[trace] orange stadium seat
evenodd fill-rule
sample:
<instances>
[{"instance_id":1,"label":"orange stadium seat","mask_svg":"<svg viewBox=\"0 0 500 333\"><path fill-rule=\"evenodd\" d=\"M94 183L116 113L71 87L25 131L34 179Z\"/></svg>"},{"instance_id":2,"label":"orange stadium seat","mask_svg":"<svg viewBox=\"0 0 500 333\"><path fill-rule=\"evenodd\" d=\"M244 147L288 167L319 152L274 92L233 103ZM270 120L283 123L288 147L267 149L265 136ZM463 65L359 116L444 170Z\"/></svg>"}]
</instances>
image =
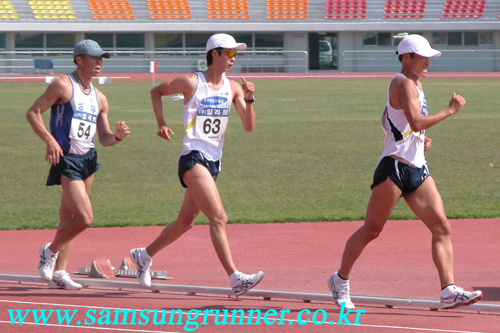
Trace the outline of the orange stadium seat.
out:
<instances>
[{"instance_id":1,"label":"orange stadium seat","mask_svg":"<svg viewBox=\"0 0 500 333\"><path fill-rule=\"evenodd\" d=\"M35 19L73 19L77 19L76 14L69 0L40 1L29 0L28 3L34 15Z\"/></svg>"},{"instance_id":2,"label":"orange stadium seat","mask_svg":"<svg viewBox=\"0 0 500 333\"><path fill-rule=\"evenodd\" d=\"M267 7L267 18L270 19L309 19L308 4L308 0L267 0L266 9Z\"/></svg>"},{"instance_id":3,"label":"orange stadium seat","mask_svg":"<svg viewBox=\"0 0 500 333\"><path fill-rule=\"evenodd\" d=\"M247 0L207 0L207 7L210 19L248 19L250 18Z\"/></svg>"},{"instance_id":4,"label":"orange stadium seat","mask_svg":"<svg viewBox=\"0 0 500 333\"><path fill-rule=\"evenodd\" d=\"M192 16L188 0L172 0L168 1L158 0L147 0L151 20L152 19L191 19Z\"/></svg>"},{"instance_id":5,"label":"orange stadium seat","mask_svg":"<svg viewBox=\"0 0 500 333\"><path fill-rule=\"evenodd\" d=\"M132 9L128 0L88 0L88 4L94 19L104 19L108 20L125 19L135 19Z\"/></svg>"},{"instance_id":6,"label":"orange stadium seat","mask_svg":"<svg viewBox=\"0 0 500 333\"><path fill-rule=\"evenodd\" d=\"M327 0L325 7L325 19L366 19L366 0Z\"/></svg>"}]
</instances>

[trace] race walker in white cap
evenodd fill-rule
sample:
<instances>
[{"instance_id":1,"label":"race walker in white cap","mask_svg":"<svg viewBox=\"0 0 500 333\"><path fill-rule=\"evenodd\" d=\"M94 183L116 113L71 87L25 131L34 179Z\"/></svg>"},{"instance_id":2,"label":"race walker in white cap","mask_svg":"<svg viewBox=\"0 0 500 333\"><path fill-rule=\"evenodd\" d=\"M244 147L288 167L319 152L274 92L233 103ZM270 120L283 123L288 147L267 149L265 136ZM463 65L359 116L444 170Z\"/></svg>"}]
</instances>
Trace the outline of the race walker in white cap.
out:
<instances>
[{"instance_id":1,"label":"race walker in white cap","mask_svg":"<svg viewBox=\"0 0 500 333\"><path fill-rule=\"evenodd\" d=\"M177 94L182 94L184 102L183 113L184 120L183 137L183 148L178 161L178 175L182 186L186 188L183 204L176 220L165 227L159 236L148 247L132 249L129 255L138 267L138 279L141 285L151 287L150 269L155 255L161 250L171 244L194 225L196 217L202 212L208 219L210 224L210 236L220 262L229 277L230 284L235 296L239 296L256 286L262 279L265 273L247 274L239 272L234 264L225 229L228 218L224 208L215 182L220 170L225 134L232 105L240 118L244 129L250 132L254 129L256 116L253 105L255 86L243 77L241 85L225 76L235 63L237 52L246 49L246 44L236 42L232 36L225 34L215 34L206 43L208 69L204 72L183 75L163 83L152 89L151 94L153 109L158 126L158 136L169 141L174 133L173 129L167 125L163 113L162 96ZM251 255L255 255L254 249L246 249Z\"/></svg>"},{"instance_id":2,"label":"race walker in white cap","mask_svg":"<svg viewBox=\"0 0 500 333\"><path fill-rule=\"evenodd\" d=\"M355 232L347 241L339 270L328 279L328 285L337 304L342 304L348 309L355 309L350 297L350 287L349 278L353 266L367 245L379 235L400 197L404 199L415 214L428 227L432 234L432 257L438 271L441 289L441 307L446 310L478 302L483 296L480 290L469 292L455 285L453 267L453 249L450 236L451 226L445 214L443 203L433 178L430 176L424 152L431 147L432 142L425 134L426 130L458 112L465 104L465 98L454 93L447 108L430 115L420 80L426 77L431 57L439 57L441 52L433 49L425 38L419 35L409 35L402 40L397 48L397 53L402 64L402 70L390 81L386 104L380 120L385 137L383 153L380 155L371 186L372 192L368 205L364 225ZM415 278L418 282L419 272L415 272Z\"/></svg>"}]
</instances>

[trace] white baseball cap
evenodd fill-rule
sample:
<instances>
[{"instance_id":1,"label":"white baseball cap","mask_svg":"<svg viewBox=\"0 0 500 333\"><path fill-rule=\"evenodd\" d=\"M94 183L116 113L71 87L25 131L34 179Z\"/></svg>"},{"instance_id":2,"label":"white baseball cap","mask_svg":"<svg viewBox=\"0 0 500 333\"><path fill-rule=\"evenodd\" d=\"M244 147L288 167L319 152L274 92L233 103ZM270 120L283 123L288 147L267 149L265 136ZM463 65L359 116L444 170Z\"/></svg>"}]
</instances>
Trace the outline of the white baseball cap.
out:
<instances>
[{"instance_id":1,"label":"white baseball cap","mask_svg":"<svg viewBox=\"0 0 500 333\"><path fill-rule=\"evenodd\" d=\"M211 36L208 40L206 46L206 51L209 51L218 48L233 49L240 50L245 50L248 46L244 43L237 43L233 37L227 34L221 33L220 34L216 34Z\"/></svg>"},{"instance_id":2,"label":"white baseball cap","mask_svg":"<svg viewBox=\"0 0 500 333\"><path fill-rule=\"evenodd\" d=\"M432 57L438 57L442 54L439 50L432 49L428 41L425 37L415 34L411 34L404 38L398 45L396 53L400 55L408 53L415 53L421 56L429 58Z\"/></svg>"}]
</instances>

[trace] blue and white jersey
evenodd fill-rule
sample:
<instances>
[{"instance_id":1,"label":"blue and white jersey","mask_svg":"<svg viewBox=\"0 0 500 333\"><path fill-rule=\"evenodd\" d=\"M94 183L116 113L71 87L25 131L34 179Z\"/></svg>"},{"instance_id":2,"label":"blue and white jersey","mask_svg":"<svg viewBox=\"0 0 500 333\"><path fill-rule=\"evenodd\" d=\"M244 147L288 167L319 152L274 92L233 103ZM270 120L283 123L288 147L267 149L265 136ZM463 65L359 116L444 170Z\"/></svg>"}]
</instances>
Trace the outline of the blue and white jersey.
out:
<instances>
[{"instance_id":1,"label":"blue and white jersey","mask_svg":"<svg viewBox=\"0 0 500 333\"><path fill-rule=\"evenodd\" d=\"M385 135L384 144L384 150L379 159L378 163L386 156L395 155L418 167L422 167L426 162L424 154L425 131L414 132L411 128L403 109L396 109L391 106L389 92L388 92L386 104L384 111L381 118L381 124ZM416 86L418 93L418 98L421 109L421 116L428 116L428 110L424 92L420 87ZM398 73L394 78L399 76L407 78L402 73Z\"/></svg>"},{"instance_id":2,"label":"blue and white jersey","mask_svg":"<svg viewBox=\"0 0 500 333\"><path fill-rule=\"evenodd\" d=\"M221 160L222 155L222 150L224 143L224 134L226 130L230 111L232 103L232 94L229 80L223 75L223 85L219 90L215 91L209 88L203 73L197 71L198 83L196 91L192 98L184 106L184 127L183 150L181 155L185 155L194 150L200 151L208 160L213 161Z\"/></svg>"},{"instance_id":3,"label":"blue and white jersey","mask_svg":"<svg viewBox=\"0 0 500 333\"><path fill-rule=\"evenodd\" d=\"M72 96L70 100L63 104L54 104L51 108L50 129L52 134L65 153L81 155L86 153L95 146L93 139L96 132L97 121L100 111L96 90L94 86L90 83L90 92L87 94L83 92L75 76L72 72L71 74L67 74L72 85Z\"/></svg>"}]
</instances>

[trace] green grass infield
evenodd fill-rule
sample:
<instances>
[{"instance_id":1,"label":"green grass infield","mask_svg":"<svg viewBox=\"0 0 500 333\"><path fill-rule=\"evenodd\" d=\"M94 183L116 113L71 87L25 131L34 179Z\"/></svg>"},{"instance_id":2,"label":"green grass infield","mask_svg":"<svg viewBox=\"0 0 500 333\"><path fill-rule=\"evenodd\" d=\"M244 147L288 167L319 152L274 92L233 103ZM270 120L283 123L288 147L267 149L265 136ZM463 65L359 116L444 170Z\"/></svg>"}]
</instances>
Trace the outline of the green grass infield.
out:
<instances>
[{"instance_id":1,"label":"green grass infield","mask_svg":"<svg viewBox=\"0 0 500 333\"><path fill-rule=\"evenodd\" d=\"M251 133L245 132L234 109L229 120L221 172L217 182L230 223L252 223L363 220L370 193L370 186L377 159L383 150L383 135L379 121L386 100L388 79L274 80L256 79L255 108L257 116L256 129ZM116 146L105 148L96 143L101 169L97 172L91 194L94 212L93 227L164 225L176 219L184 193L177 176L177 159L181 150L183 134L182 101L164 97L164 111L167 122L176 133L171 143L159 138L149 96L151 81L133 82L115 81L111 84L96 86L108 96L110 107L109 119L113 129L115 121L126 121L132 133ZM498 104L500 81L493 79L424 79L423 83L430 114L445 108L453 92L463 95L468 102L458 114L427 130L427 136L433 140L433 146L426 154L431 174L435 179L449 218L494 218L500 216L500 114ZM0 171L0 229L24 229L53 228L58 225L58 211L61 186L45 187L49 167L45 160L45 144L34 134L25 117L26 111L47 87L46 83L2 82ZM391 215L391 219L412 219L416 218L401 199ZM50 110L43 114L47 128ZM208 223L201 214L196 223Z\"/></svg>"}]
</instances>

